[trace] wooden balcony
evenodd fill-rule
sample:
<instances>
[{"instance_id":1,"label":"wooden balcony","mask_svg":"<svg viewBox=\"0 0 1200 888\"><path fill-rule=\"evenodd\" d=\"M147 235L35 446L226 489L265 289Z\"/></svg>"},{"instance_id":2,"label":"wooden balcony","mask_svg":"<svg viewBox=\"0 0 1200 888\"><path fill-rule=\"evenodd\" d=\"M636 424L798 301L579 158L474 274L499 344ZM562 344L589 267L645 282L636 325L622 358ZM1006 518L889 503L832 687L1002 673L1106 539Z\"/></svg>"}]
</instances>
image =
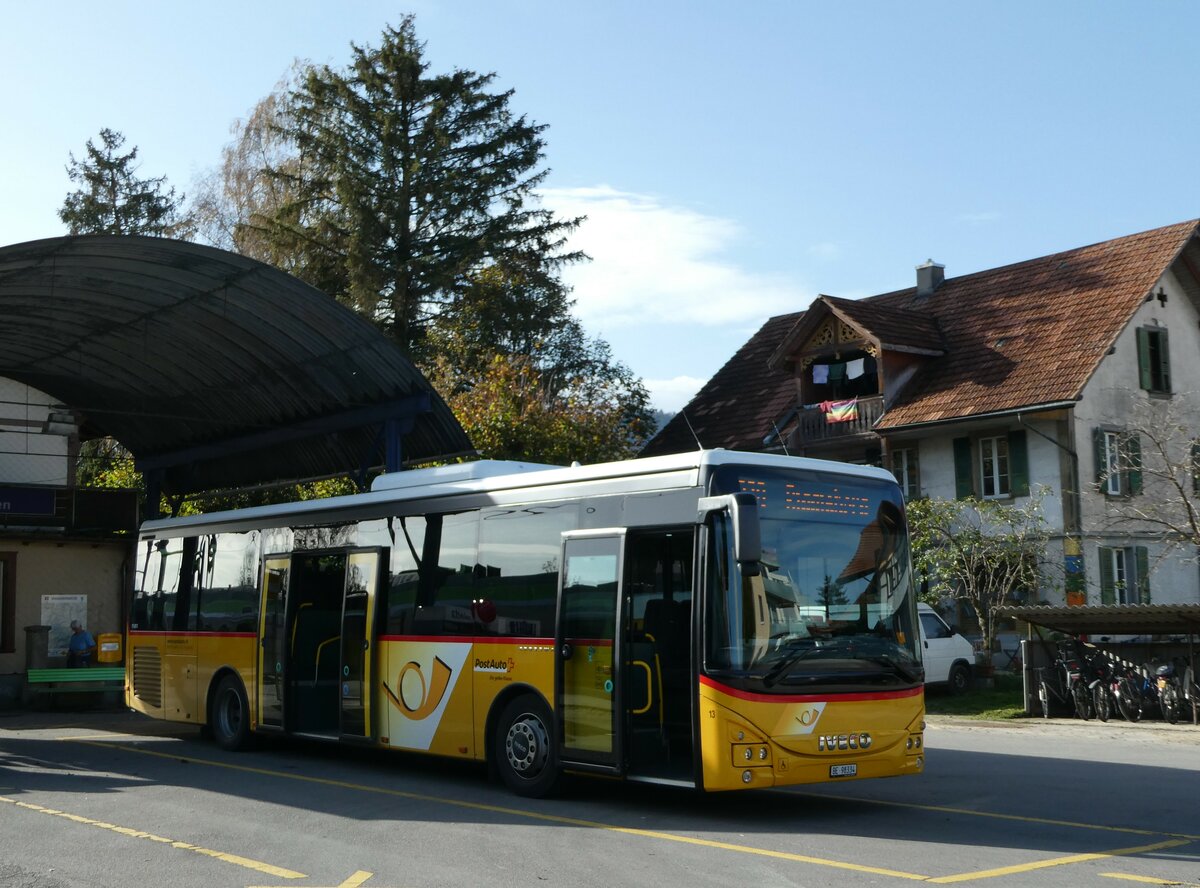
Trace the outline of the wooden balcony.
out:
<instances>
[{"instance_id":1,"label":"wooden balcony","mask_svg":"<svg viewBox=\"0 0 1200 888\"><path fill-rule=\"evenodd\" d=\"M824 411L818 408L803 409L798 414L797 439L801 445L810 445L816 442L842 440L859 436L873 435L872 428L883 412L883 399L881 395L859 397L857 404L857 418L842 422L829 422Z\"/></svg>"}]
</instances>

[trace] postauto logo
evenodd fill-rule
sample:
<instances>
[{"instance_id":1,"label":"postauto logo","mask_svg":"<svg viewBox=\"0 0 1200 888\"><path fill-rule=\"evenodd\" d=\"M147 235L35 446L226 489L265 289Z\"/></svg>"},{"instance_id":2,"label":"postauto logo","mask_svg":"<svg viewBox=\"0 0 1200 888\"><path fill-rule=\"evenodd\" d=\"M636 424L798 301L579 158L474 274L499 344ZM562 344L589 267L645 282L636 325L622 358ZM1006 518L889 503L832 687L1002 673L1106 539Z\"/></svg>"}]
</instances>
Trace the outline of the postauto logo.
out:
<instances>
[{"instance_id":1,"label":"postauto logo","mask_svg":"<svg viewBox=\"0 0 1200 888\"><path fill-rule=\"evenodd\" d=\"M493 673L506 674L512 671L515 667L515 658L503 659L477 658L474 661L474 672L481 673Z\"/></svg>"}]
</instances>

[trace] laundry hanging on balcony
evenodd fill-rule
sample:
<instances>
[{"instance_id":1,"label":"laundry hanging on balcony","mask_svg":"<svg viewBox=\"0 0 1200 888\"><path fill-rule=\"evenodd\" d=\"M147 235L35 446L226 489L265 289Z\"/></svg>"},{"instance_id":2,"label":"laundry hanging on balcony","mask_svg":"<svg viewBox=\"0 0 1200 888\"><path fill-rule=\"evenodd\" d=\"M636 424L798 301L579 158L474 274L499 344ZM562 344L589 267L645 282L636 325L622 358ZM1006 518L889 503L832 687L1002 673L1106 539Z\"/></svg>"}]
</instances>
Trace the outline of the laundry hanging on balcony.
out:
<instances>
[{"instance_id":1,"label":"laundry hanging on balcony","mask_svg":"<svg viewBox=\"0 0 1200 888\"><path fill-rule=\"evenodd\" d=\"M858 398L848 400L838 401L824 401L819 404L820 409L824 412L826 423L850 422L858 419Z\"/></svg>"}]
</instances>

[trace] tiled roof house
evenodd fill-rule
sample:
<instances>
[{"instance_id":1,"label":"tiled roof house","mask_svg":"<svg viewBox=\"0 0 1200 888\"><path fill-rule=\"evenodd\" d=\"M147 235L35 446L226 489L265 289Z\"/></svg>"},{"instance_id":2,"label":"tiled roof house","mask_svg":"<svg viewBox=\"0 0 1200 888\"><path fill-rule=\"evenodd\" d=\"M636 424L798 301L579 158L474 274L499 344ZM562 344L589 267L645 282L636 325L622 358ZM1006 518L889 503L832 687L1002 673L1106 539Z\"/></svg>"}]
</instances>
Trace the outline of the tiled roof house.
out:
<instances>
[{"instance_id":1,"label":"tiled roof house","mask_svg":"<svg viewBox=\"0 0 1200 888\"><path fill-rule=\"evenodd\" d=\"M1142 492L1108 470L1135 414L1183 405L1186 393L1200 393L1200 223L1191 221L950 279L933 261L917 267L917 286L856 301L820 295L804 312L771 318L647 446L645 456L706 446L769 451L889 466L909 496L981 496L1019 501L1034 485L1047 490L1044 507L1069 574L1085 580L1077 602L1200 602L1200 581L1194 565L1156 545L1151 529L1120 520L1118 506ZM1061 581L1042 593L1054 603L1064 597ZM1200 415L1191 418L1200 437Z\"/></svg>"}]
</instances>

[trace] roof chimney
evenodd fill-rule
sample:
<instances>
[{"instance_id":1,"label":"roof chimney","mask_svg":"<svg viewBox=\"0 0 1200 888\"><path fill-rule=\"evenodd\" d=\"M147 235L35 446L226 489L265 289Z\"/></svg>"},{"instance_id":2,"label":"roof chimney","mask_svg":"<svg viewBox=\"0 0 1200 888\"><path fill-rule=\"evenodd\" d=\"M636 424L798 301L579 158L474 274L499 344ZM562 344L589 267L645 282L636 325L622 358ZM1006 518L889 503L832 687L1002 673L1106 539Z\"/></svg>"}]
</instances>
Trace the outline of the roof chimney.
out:
<instances>
[{"instance_id":1,"label":"roof chimney","mask_svg":"<svg viewBox=\"0 0 1200 888\"><path fill-rule=\"evenodd\" d=\"M944 282L944 265L936 263L930 258L926 263L916 266L917 278L917 296L922 297L930 295Z\"/></svg>"}]
</instances>

